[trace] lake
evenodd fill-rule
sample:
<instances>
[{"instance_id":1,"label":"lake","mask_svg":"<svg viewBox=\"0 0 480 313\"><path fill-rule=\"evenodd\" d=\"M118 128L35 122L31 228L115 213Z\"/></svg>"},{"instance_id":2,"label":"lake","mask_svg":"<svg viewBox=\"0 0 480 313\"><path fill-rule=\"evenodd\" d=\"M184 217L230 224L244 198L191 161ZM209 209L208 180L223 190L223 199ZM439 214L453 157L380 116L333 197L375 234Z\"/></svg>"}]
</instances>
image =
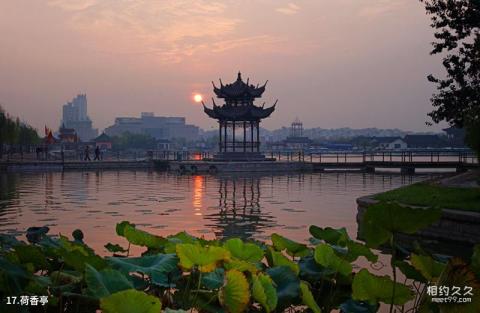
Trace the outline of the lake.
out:
<instances>
[{"instance_id":1,"label":"lake","mask_svg":"<svg viewBox=\"0 0 480 313\"><path fill-rule=\"evenodd\" d=\"M180 175L162 172L121 170L122 171L23 173L0 174L0 232L21 235L30 226L50 226L50 234L70 235L75 228L83 230L86 242L103 255L107 252L102 246L109 242L123 242L115 233L115 224L125 219L136 224L140 228L159 235L168 235L184 230L192 234L210 239L236 236L267 241L271 233L276 232L300 241L306 241L309 237L308 226L314 224L320 226L345 227L354 239L357 231L355 198L392 189L430 178L427 174L415 175L351 173L294 173L279 175Z\"/></svg>"}]
</instances>

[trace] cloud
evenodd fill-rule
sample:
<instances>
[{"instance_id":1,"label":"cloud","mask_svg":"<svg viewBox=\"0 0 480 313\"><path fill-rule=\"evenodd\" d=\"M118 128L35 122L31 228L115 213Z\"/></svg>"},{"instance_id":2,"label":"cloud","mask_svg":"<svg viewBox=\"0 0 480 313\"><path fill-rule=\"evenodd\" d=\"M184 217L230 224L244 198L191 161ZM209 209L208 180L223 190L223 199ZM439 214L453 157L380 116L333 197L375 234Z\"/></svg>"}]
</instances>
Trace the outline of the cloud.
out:
<instances>
[{"instance_id":1,"label":"cloud","mask_svg":"<svg viewBox=\"0 0 480 313\"><path fill-rule=\"evenodd\" d=\"M400 9L406 5L405 0L375 0L374 3L368 4L361 8L358 14L361 17L373 17L382 16L390 13Z\"/></svg>"},{"instance_id":2,"label":"cloud","mask_svg":"<svg viewBox=\"0 0 480 313\"><path fill-rule=\"evenodd\" d=\"M84 10L96 4L98 0L71 0L67 1L63 0L52 0L48 1L48 5L56 7L57 7L66 11L79 11Z\"/></svg>"},{"instance_id":3,"label":"cloud","mask_svg":"<svg viewBox=\"0 0 480 313\"><path fill-rule=\"evenodd\" d=\"M292 15L297 14L300 9L301 8L297 5L293 3L288 3L286 6L277 8L276 11L282 14L288 15Z\"/></svg>"},{"instance_id":4,"label":"cloud","mask_svg":"<svg viewBox=\"0 0 480 313\"><path fill-rule=\"evenodd\" d=\"M233 34L242 20L238 18L228 17L226 13L226 4L218 1L196 0L165 0L161 1L135 0L54 0L47 2L51 6L64 10L68 16L68 23L73 30L85 34L87 41L93 42L92 46L96 51L123 54L154 54L163 62L179 62L184 58L190 56L216 42L217 51L225 51L218 46L227 47L223 42Z\"/></svg>"},{"instance_id":5,"label":"cloud","mask_svg":"<svg viewBox=\"0 0 480 313\"><path fill-rule=\"evenodd\" d=\"M274 45L278 43L284 42L285 41L272 36L266 35L260 35L256 36L238 38L220 41L216 42L211 45L211 52L223 52L228 50L235 49L248 46L255 46L257 50L262 48L266 48L271 45Z\"/></svg>"}]
</instances>

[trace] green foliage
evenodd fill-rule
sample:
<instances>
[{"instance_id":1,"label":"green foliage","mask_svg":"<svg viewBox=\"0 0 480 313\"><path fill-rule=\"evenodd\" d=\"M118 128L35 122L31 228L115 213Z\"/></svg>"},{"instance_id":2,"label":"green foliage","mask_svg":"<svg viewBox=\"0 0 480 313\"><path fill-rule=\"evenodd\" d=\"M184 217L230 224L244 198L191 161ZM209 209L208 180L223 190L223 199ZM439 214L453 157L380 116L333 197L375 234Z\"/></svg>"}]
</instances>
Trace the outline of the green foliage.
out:
<instances>
[{"instance_id":1,"label":"green foliage","mask_svg":"<svg viewBox=\"0 0 480 313\"><path fill-rule=\"evenodd\" d=\"M439 219L441 215L441 209L427 209L406 207L396 203L391 203L382 202L368 207L363 217L362 233L368 245L372 247L376 247L390 241L392 237L395 233L401 233L412 234L425 227L433 223Z\"/></svg>"},{"instance_id":2,"label":"green foliage","mask_svg":"<svg viewBox=\"0 0 480 313\"><path fill-rule=\"evenodd\" d=\"M294 241L284 237L278 234L275 233L271 235L271 237L272 243L276 250L281 251L286 250L287 254L288 254L293 257L301 257L305 256L309 254L309 251L306 245L298 243Z\"/></svg>"},{"instance_id":3,"label":"green foliage","mask_svg":"<svg viewBox=\"0 0 480 313\"><path fill-rule=\"evenodd\" d=\"M352 265L347 261L336 254L334 249L330 245L324 244L319 244L315 249L314 255L315 261L319 264L323 266L334 270L338 272L343 275L347 276L351 274L352 270Z\"/></svg>"},{"instance_id":4,"label":"green foliage","mask_svg":"<svg viewBox=\"0 0 480 313\"><path fill-rule=\"evenodd\" d=\"M437 93L432 96L431 102L435 109L429 115L435 123L445 121L454 126L466 127L467 133L467 143L480 154L480 107L479 103L480 95L480 22L480 2L476 0L464 0L460 1L444 0L422 0L425 4L427 14L431 15L431 26L436 30L432 54L446 53L442 61L447 77L439 78L430 75L427 79L437 85Z\"/></svg>"},{"instance_id":5,"label":"green foliage","mask_svg":"<svg viewBox=\"0 0 480 313\"><path fill-rule=\"evenodd\" d=\"M480 212L480 188L465 188L449 187L421 182L396 189L377 195L375 199L383 201L390 201L402 203L409 205L429 207L437 207L449 209L468 211L475 211Z\"/></svg>"},{"instance_id":6,"label":"green foliage","mask_svg":"<svg viewBox=\"0 0 480 313\"><path fill-rule=\"evenodd\" d=\"M338 229L334 229L329 227L323 228L313 225L308 228L310 233L314 238L325 241L327 243L335 245L344 246L350 239L345 228Z\"/></svg>"},{"instance_id":7,"label":"green foliage","mask_svg":"<svg viewBox=\"0 0 480 313\"><path fill-rule=\"evenodd\" d=\"M110 252L115 253L119 253L117 252L123 253L128 251L122 247L121 246L117 244L107 243L104 247Z\"/></svg>"},{"instance_id":8,"label":"green foliage","mask_svg":"<svg viewBox=\"0 0 480 313\"><path fill-rule=\"evenodd\" d=\"M156 142L155 138L149 135L145 134L136 134L128 132L125 132L121 135L112 137L112 148L117 151L125 150L130 149L154 149L156 146Z\"/></svg>"},{"instance_id":9,"label":"green foliage","mask_svg":"<svg viewBox=\"0 0 480 313\"><path fill-rule=\"evenodd\" d=\"M269 259L271 259L271 266L287 266L297 275L299 274L300 268L299 270L299 265L295 262L289 259L284 255L283 256L282 252L273 251L270 247L268 251Z\"/></svg>"},{"instance_id":10,"label":"green foliage","mask_svg":"<svg viewBox=\"0 0 480 313\"><path fill-rule=\"evenodd\" d=\"M126 239L132 244L157 249L161 248L166 244L166 239L163 238L138 229L134 226L130 225L125 225L123 228L123 234Z\"/></svg>"},{"instance_id":11,"label":"green foliage","mask_svg":"<svg viewBox=\"0 0 480 313\"><path fill-rule=\"evenodd\" d=\"M230 259L230 255L229 251L223 248L213 246L205 247L195 244L178 244L176 247L177 254L180 259L180 264L184 269L189 270L196 266L198 267L201 272L209 272L214 271L218 263L225 261Z\"/></svg>"},{"instance_id":12,"label":"green foliage","mask_svg":"<svg viewBox=\"0 0 480 313\"><path fill-rule=\"evenodd\" d=\"M301 296L303 303L304 304L308 306L314 313L321 313L321 309L320 308L316 302L313 295L312 294L309 286L307 282L301 281L300 286L301 292Z\"/></svg>"},{"instance_id":13,"label":"green foliage","mask_svg":"<svg viewBox=\"0 0 480 313\"><path fill-rule=\"evenodd\" d=\"M278 300L278 306L280 309L288 306L293 303L298 303L300 294L300 281L296 275L289 267L285 266L280 266L278 267L274 267L267 269L266 273L271 277L275 284Z\"/></svg>"},{"instance_id":14,"label":"green foliage","mask_svg":"<svg viewBox=\"0 0 480 313\"><path fill-rule=\"evenodd\" d=\"M225 284L222 288L219 293L219 297L220 303L226 307L228 311L234 313L239 312L243 312L248 304L250 300L250 291L248 282L244 274L236 270L229 270L225 275Z\"/></svg>"},{"instance_id":15,"label":"green foliage","mask_svg":"<svg viewBox=\"0 0 480 313\"><path fill-rule=\"evenodd\" d=\"M148 295L143 292L132 289L129 290L121 291L101 299L100 303L100 307L104 313L156 313L160 312L161 308L161 303L159 299L153 296Z\"/></svg>"},{"instance_id":16,"label":"green foliage","mask_svg":"<svg viewBox=\"0 0 480 313\"><path fill-rule=\"evenodd\" d=\"M318 227L318 226L313 225L309 227L309 231L315 239L322 240L327 243L331 245L343 247L347 247L347 252L345 258L350 262L355 261L358 257L363 256L370 262L376 262L378 258L370 249L363 244L359 243L355 241L351 240L345 228L335 229L329 227L325 228Z\"/></svg>"},{"instance_id":17,"label":"green foliage","mask_svg":"<svg viewBox=\"0 0 480 313\"><path fill-rule=\"evenodd\" d=\"M413 291L408 287L399 283L395 283L387 276L378 276L371 274L367 269L363 269L355 275L353 280L352 287L353 292L352 295L353 299L362 301L366 301L370 303L376 303L380 302L387 303L392 303L392 294L395 287L395 295L393 298L393 304L401 305L412 299L413 299Z\"/></svg>"},{"instance_id":18,"label":"green foliage","mask_svg":"<svg viewBox=\"0 0 480 313\"><path fill-rule=\"evenodd\" d=\"M100 309L105 313L142 312L159 312L162 306L166 312L183 312L187 309L200 312L241 312L250 311L281 312L292 308L317 312L329 312L341 308L342 312L377 312L379 303L393 303L399 306L412 299L413 293L408 286L400 284L386 276L375 276L363 268L356 274L352 273L352 264L360 255L375 263L377 256L366 246L350 239L344 229L311 227L310 232L314 237L315 247L298 243L276 234L272 238L273 245L255 242L245 242L240 239L230 239L223 242L194 237L184 232L162 238L137 229L131 222L117 223L116 232L131 244L147 248L142 256L134 257L123 256L100 257L82 241L81 232L76 230L73 241L64 236L56 237L48 235L48 228L36 227L29 230L29 245L7 235L0 235L0 295L49 295L48 312L65 312L78 305L84 312L93 312ZM392 264L400 269L409 280L425 283L432 281L443 284L471 285L478 289L479 249L477 245L470 263L451 262L446 266L425 253L415 254L401 261L392 256ZM426 291L418 290L415 307L436 305L418 297ZM106 244L105 248L114 253L127 252L120 245ZM395 232L404 227L394 225Z\"/></svg>"},{"instance_id":19,"label":"green foliage","mask_svg":"<svg viewBox=\"0 0 480 313\"><path fill-rule=\"evenodd\" d=\"M260 274L257 276L252 276L252 293L253 297L256 301L260 303L267 313L272 311L276 308L277 304L277 293L274 285L272 279L268 275L264 274Z\"/></svg>"},{"instance_id":20,"label":"green foliage","mask_svg":"<svg viewBox=\"0 0 480 313\"><path fill-rule=\"evenodd\" d=\"M424 278L431 282L435 282L438 279L445 268L445 264L435 261L432 257L428 256L412 254L411 257L411 263L413 267L421 273Z\"/></svg>"},{"instance_id":21,"label":"green foliage","mask_svg":"<svg viewBox=\"0 0 480 313\"><path fill-rule=\"evenodd\" d=\"M18 119L14 119L6 113L4 111L0 105L0 151L3 144L16 145L14 144L23 145L31 145L39 143L40 139L35 129L27 124L23 123ZM0 153L1 156L1 150Z\"/></svg>"},{"instance_id":22,"label":"green foliage","mask_svg":"<svg viewBox=\"0 0 480 313\"><path fill-rule=\"evenodd\" d=\"M225 274L225 270L222 268L216 268L215 271L207 273L203 275L202 276L202 285L209 290L218 289L223 285Z\"/></svg>"},{"instance_id":23,"label":"green foliage","mask_svg":"<svg viewBox=\"0 0 480 313\"><path fill-rule=\"evenodd\" d=\"M264 253L262 249L258 246L252 243L245 243L240 239L235 238L225 241L224 247L230 252L232 256L240 260L252 262L259 262L263 259Z\"/></svg>"},{"instance_id":24,"label":"green foliage","mask_svg":"<svg viewBox=\"0 0 480 313\"><path fill-rule=\"evenodd\" d=\"M372 313L377 312L378 306L379 305L373 305L366 302L356 301L352 299L350 299L340 305L341 312L344 313Z\"/></svg>"},{"instance_id":25,"label":"green foliage","mask_svg":"<svg viewBox=\"0 0 480 313\"><path fill-rule=\"evenodd\" d=\"M177 268L178 258L173 254L158 254L154 255L151 255L134 258L112 257L107 259L112 268L116 269L125 274L131 273L133 272L148 275L153 283L156 283L160 285L168 284L168 280L167 278L168 274L173 272Z\"/></svg>"},{"instance_id":26,"label":"green foliage","mask_svg":"<svg viewBox=\"0 0 480 313\"><path fill-rule=\"evenodd\" d=\"M115 270L111 269L106 269L98 271L87 263L85 273L85 280L88 287L87 289L87 293L92 296L100 298L106 297L112 294L120 291L134 288L132 283L121 273Z\"/></svg>"}]
</instances>

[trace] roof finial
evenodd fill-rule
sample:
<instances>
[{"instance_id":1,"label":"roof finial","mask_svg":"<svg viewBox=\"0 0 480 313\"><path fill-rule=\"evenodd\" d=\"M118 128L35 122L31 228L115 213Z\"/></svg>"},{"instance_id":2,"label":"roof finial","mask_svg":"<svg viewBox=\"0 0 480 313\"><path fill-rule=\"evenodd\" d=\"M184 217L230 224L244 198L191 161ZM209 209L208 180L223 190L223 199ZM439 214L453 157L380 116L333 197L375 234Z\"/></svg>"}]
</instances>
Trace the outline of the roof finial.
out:
<instances>
[{"instance_id":1,"label":"roof finial","mask_svg":"<svg viewBox=\"0 0 480 313\"><path fill-rule=\"evenodd\" d=\"M214 82L212 80L212 84L215 90L216 89L218 88L216 87Z\"/></svg>"},{"instance_id":2,"label":"roof finial","mask_svg":"<svg viewBox=\"0 0 480 313\"><path fill-rule=\"evenodd\" d=\"M223 84L221 79L219 77L220 86L223 87Z\"/></svg>"},{"instance_id":3,"label":"roof finial","mask_svg":"<svg viewBox=\"0 0 480 313\"><path fill-rule=\"evenodd\" d=\"M237 80L240 81L242 80L241 76L241 72L239 70Z\"/></svg>"}]
</instances>

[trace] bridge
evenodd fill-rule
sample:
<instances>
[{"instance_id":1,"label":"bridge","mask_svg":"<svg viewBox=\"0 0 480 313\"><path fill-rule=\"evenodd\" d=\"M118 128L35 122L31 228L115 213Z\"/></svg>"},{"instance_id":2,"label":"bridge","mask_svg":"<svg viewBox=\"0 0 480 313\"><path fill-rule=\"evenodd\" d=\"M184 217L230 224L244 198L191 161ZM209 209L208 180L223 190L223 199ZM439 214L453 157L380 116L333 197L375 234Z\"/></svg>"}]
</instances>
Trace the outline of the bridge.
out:
<instances>
[{"instance_id":1,"label":"bridge","mask_svg":"<svg viewBox=\"0 0 480 313\"><path fill-rule=\"evenodd\" d=\"M374 151L334 151L307 153L300 151L276 151L264 152L267 157L266 161L250 162L214 162L209 152L175 151L150 151L143 155L116 155L105 157L102 161L86 162L78 159L40 160L29 159L0 161L0 172L7 171L79 170L138 168L152 168L155 164L158 169L176 168L191 172L218 171L233 171L254 172L265 171L269 172L286 171L355 171L374 172L378 170L398 170L402 173L413 174L417 170L453 170L461 172L471 169L480 169L477 156L473 152L466 150L444 150Z\"/></svg>"},{"instance_id":2,"label":"bridge","mask_svg":"<svg viewBox=\"0 0 480 313\"><path fill-rule=\"evenodd\" d=\"M445 149L439 150L434 150L426 149L424 150L382 151L333 151L308 153L300 151L276 151L264 152L269 159L278 163L289 163L293 165L292 168L302 168L307 171L352 170L371 172L378 170L386 170L399 169L401 173L412 174L418 169L437 170L454 170L458 172L462 172L470 169L480 168L477 156L472 152L466 149L456 150ZM195 162L194 168L198 168L202 161L207 161L211 160L208 152L163 152L160 154L154 154L154 159L175 161L180 164L185 164L188 169L188 162Z\"/></svg>"}]
</instances>

